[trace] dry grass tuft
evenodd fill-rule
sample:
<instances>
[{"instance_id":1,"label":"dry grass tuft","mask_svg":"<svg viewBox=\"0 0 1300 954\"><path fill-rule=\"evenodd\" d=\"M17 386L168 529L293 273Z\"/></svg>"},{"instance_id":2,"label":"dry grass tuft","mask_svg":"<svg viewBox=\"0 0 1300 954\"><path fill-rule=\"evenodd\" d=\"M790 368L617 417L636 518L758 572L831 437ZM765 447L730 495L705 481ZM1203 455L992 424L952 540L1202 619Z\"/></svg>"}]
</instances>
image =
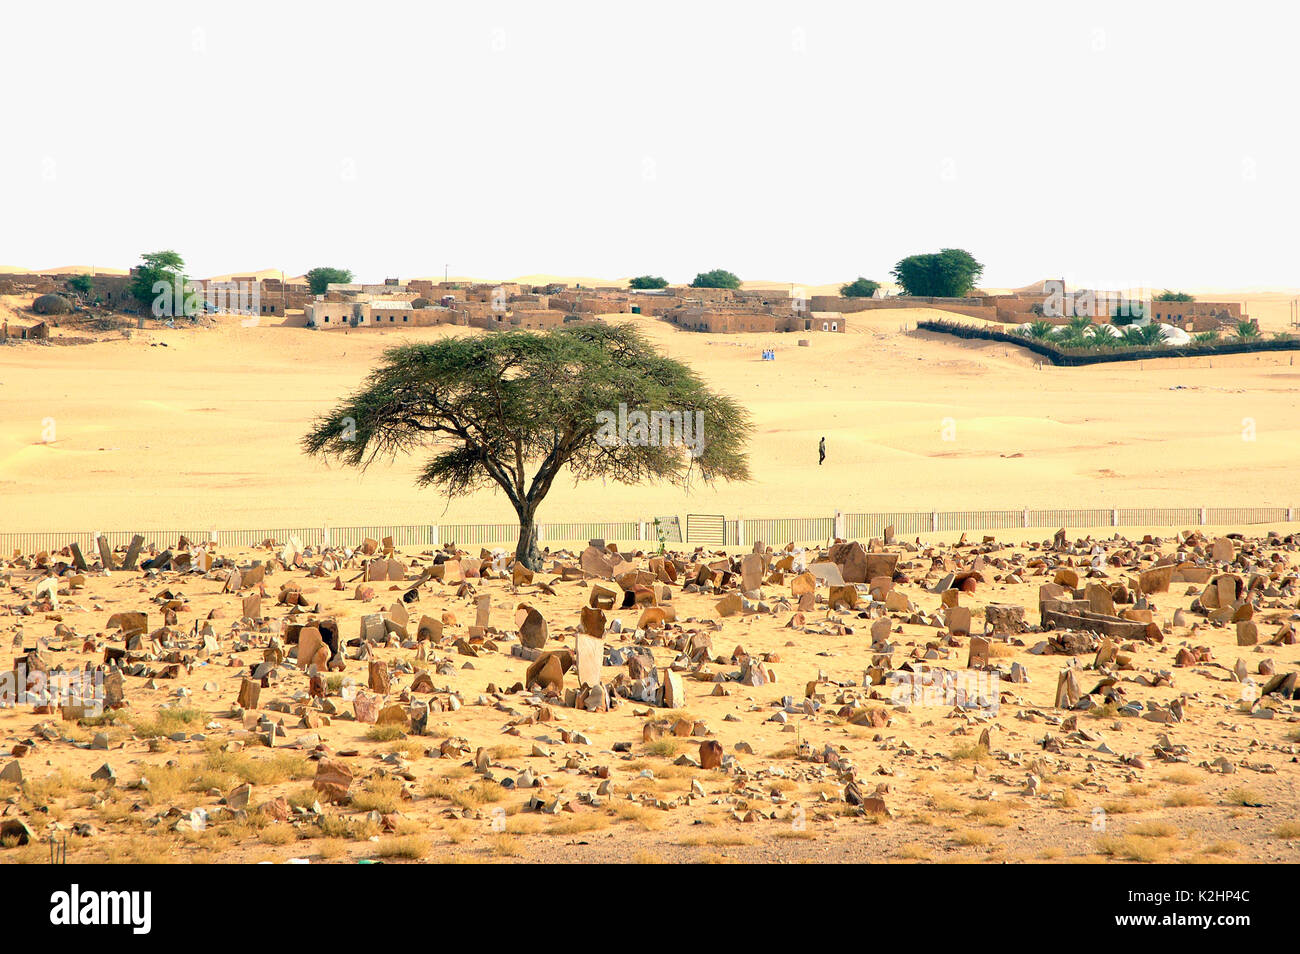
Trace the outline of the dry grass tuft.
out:
<instances>
[{"instance_id":1,"label":"dry grass tuft","mask_svg":"<svg viewBox=\"0 0 1300 954\"><path fill-rule=\"evenodd\" d=\"M1107 856L1136 862L1153 863L1167 859L1176 845L1175 839L1158 837L1144 837L1130 834L1128 835L1098 839L1097 850Z\"/></svg>"},{"instance_id":2,"label":"dry grass tuft","mask_svg":"<svg viewBox=\"0 0 1300 954\"><path fill-rule=\"evenodd\" d=\"M398 858L410 860L417 860L426 856L432 848L432 842L428 836L415 834L384 838L376 846L374 854L379 858Z\"/></svg>"}]
</instances>

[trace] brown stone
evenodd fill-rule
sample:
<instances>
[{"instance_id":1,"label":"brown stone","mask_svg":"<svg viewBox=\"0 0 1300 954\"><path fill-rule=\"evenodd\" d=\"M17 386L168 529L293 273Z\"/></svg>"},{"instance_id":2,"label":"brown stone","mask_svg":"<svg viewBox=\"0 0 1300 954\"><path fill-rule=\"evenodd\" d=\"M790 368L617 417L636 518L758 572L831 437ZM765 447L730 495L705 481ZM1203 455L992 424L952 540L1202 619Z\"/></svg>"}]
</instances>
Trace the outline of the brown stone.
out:
<instances>
[{"instance_id":1,"label":"brown stone","mask_svg":"<svg viewBox=\"0 0 1300 954\"><path fill-rule=\"evenodd\" d=\"M349 796L350 788L354 778L351 769L342 761L331 759L321 759L317 764L317 773L313 782L313 788L320 793L325 800L331 802L344 802Z\"/></svg>"},{"instance_id":2,"label":"brown stone","mask_svg":"<svg viewBox=\"0 0 1300 954\"><path fill-rule=\"evenodd\" d=\"M706 740L700 743L699 752L699 760L702 769L715 769L721 766L724 752L722 744L715 740Z\"/></svg>"},{"instance_id":3,"label":"brown stone","mask_svg":"<svg viewBox=\"0 0 1300 954\"><path fill-rule=\"evenodd\" d=\"M368 669L368 685L371 690L381 695L387 695L390 691L390 677L387 662L377 659L370 659Z\"/></svg>"},{"instance_id":4,"label":"brown stone","mask_svg":"<svg viewBox=\"0 0 1300 954\"><path fill-rule=\"evenodd\" d=\"M246 677L242 679L237 701L238 705L245 710L254 710L258 708L261 686L259 681Z\"/></svg>"}]
</instances>

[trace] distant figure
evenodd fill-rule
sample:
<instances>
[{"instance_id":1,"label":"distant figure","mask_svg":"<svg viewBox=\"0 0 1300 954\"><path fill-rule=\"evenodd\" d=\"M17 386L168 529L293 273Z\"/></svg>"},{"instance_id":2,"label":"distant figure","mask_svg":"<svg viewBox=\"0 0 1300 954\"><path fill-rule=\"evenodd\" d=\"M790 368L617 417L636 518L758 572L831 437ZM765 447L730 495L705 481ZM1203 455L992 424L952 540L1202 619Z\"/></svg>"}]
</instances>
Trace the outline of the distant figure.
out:
<instances>
[{"instance_id":1,"label":"distant figure","mask_svg":"<svg viewBox=\"0 0 1300 954\"><path fill-rule=\"evenodd\" d=\"M826 455L826 443L824 435L820 440L819 445L819 466L824 462Z\"/></svg>"}]
</instances>

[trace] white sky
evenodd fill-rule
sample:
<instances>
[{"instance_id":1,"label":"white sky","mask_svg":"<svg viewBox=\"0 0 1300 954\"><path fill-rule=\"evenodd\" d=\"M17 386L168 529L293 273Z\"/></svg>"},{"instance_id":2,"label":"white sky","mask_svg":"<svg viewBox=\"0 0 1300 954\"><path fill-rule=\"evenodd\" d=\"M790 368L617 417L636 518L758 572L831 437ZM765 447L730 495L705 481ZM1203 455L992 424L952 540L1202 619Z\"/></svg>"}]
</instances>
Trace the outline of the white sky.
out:
<instances>
[{"instance_id":1,"label":"white sky","mask_svg":"<svg viewBox=\"0 0 1300 954\"><path fill-rule=\"evenodd\" d=\"M274 267L295 275L318 263L351 267L362 281L443 273L496 279L534 272L614 278L650 272L683 282L701 270L724 266L744 278L821 284L862 275L882 279L903 255L958 245L986 264L984 286L1020 285L1052 275L1104 287L1280 287L1300 284L1296 4L1271 3L961 3L483 2L456 4L348 3L41 3L4 4L0 81L7 107L0 140L0 264L45 268L77 263L128 267L145 251L175 247L196 276Z\"/></svg>"}]
</instances>

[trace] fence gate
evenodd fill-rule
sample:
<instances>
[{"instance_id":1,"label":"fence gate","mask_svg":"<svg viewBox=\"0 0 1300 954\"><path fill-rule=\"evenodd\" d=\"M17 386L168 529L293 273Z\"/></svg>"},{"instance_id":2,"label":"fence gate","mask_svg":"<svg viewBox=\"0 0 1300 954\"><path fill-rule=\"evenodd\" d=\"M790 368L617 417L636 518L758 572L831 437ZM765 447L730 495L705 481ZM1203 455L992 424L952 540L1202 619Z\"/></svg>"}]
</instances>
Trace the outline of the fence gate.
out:
<instances>
[{"instance_id":1,"label":"fence gate","mask_svg":"<svg viewBox=\"0 0 1300 954\"><path fill-rule=\"evenodd\" d=\"M664 543L684 543L679 516L674 515L656 517L657 528L654 521L647 525L647 540L656 541L660 536Z\"/></svg>"},{"instance_id":2,"label":"fence gate","mask_svg":"<svg viewBox=\"0 0 1300 954\"><path fill-rule=\"evenodd\" d=\"M726 533L726 521L724 515L711 515L687 514L686 543L699 544L720 547L727 546Z\"/></svg>"}]
</instances>

